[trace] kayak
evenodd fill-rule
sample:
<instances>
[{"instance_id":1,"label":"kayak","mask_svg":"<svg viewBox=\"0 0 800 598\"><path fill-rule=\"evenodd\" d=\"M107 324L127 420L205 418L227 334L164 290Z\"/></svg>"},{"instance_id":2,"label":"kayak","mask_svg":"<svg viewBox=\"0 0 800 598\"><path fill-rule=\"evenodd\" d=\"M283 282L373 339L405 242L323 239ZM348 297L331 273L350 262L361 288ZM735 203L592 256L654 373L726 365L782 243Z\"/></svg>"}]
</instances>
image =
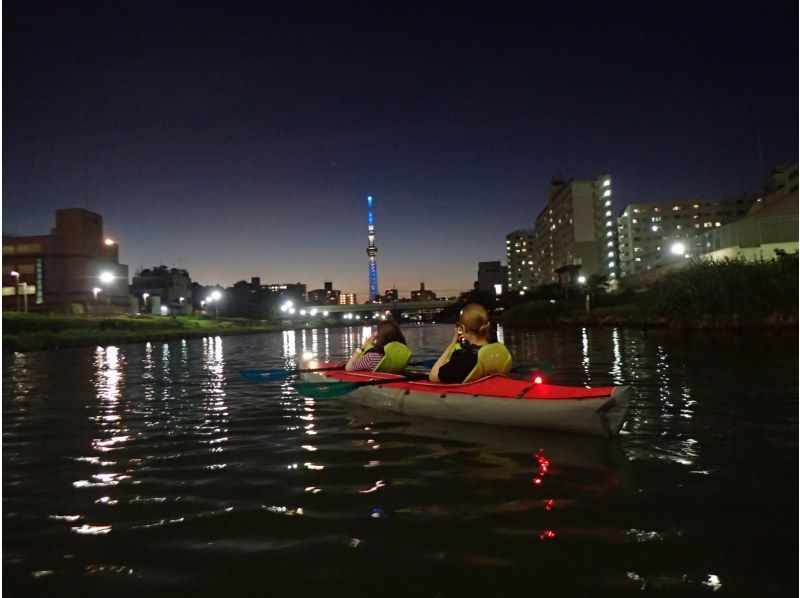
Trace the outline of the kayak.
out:
<instances>
[{"instance_id":1,"label":"kayak","mask_svg":"<svg viewBox=\"0 0 800 598\"><path fill-rule=\"evenodd\" d=\"M478 423L588 433L612 436L619 434L629 406L629 386L614 386L589 388L547 384L495 374L468 383L456 384L438 384L423 380L409 380L401 375L372 372L347 372L345 371L305 372L302 379L313 382L353 382L366 384L336 398L368 407L411 415Z\"/></svg>"}]
</instances>

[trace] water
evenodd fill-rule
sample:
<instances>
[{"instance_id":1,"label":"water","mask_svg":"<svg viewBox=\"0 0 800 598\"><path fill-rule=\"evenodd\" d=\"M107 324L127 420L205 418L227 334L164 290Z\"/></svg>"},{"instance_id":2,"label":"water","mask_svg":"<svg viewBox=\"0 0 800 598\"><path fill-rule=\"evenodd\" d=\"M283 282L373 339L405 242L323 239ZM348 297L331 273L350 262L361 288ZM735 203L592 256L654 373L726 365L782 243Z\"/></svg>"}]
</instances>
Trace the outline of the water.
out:
<instances>
[{"instance_id":1,"label":"water","mask_svg":"<svg viewBox=\"0 0 800 598\"><path fill-rule=\"evenodd\" d=\"M363 331L351 328L3 355L3 587L11 595L172 593L355 594L444 596L515 594L614 594L652 590L667 594L797 595L798 334L675 334L599 328L532 332L498 331L518 362L544 358L557 364L554 382L600 385L629 382L635 389L628 421L619 440L413 418L297 396L288 384L253 384L239 378L239 367L293 367L297 356L308 350L325 359L350 352ZM404 329L417 358L436 356L451 335L450 327L429 325Z\"/></svg>"}]
</instances>

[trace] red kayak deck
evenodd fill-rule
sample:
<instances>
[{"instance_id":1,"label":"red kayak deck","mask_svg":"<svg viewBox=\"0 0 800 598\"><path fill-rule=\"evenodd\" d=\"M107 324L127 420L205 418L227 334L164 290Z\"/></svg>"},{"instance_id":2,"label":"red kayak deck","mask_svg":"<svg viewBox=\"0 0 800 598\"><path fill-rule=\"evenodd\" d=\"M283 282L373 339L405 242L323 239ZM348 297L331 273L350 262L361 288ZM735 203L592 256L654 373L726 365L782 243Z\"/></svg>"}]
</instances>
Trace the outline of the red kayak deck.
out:
<instances>
[{"instance_id":1,"label":"red kayak deck","mask_svg":"<svg viewBox=\"0 0 800 598\"><path fill-rule=\"evenodd\" d=\"M379 384L390 388L421 392L477 395L501 398L548 400L569 400L592 399L610 396L615 386L587 388L546 384L536 384L531 380L522 380L498 374L492 375L472 382L460 384L438 384L425 381L408 381L401 375L373 372L359 372L329 371L319 373L336 380L351 382L360 382L380 380L386 380L386 384ZM398 378L402 380L395 382L391 381Z\"/></svg>"}]
</instances>

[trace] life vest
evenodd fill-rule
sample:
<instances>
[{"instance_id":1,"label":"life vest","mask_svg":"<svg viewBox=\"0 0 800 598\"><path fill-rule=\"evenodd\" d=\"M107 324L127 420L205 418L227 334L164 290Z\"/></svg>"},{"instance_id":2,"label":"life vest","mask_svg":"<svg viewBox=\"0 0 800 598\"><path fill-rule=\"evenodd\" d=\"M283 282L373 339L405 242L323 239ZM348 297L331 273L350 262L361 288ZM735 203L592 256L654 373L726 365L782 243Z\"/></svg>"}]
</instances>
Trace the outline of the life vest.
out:
<instances>
[{"instance_id":1,"label":"life vest","mask_svg":"<svg viewBox=\"0 0 800 598\"><path fill-rule=\"evenodd\" d=\"M491 343L480 347L477 352L477 362L475 366L466 377L463 382L470 382L492 374L505 374L509 372L511 368L512 358L510 353L506 347L500 343ZM448 354L448 362L454 351L461 348L460 343L454 343L450 348Z\"/></svg>"},{"instance_id":2,"label":"life vest","mask_svg":"<svg viewBox=\"0 0 800 598\"><path fill-rule=\"evenodd\" d=\"M399 374L406 368L411 358L411 351L405 344L394 341L386 344L383 349L384 353L383 358L372 371L378 372ZM364 349L364 353L366 353L375 347L369 343Z\"/></svg>"}]
</instances>

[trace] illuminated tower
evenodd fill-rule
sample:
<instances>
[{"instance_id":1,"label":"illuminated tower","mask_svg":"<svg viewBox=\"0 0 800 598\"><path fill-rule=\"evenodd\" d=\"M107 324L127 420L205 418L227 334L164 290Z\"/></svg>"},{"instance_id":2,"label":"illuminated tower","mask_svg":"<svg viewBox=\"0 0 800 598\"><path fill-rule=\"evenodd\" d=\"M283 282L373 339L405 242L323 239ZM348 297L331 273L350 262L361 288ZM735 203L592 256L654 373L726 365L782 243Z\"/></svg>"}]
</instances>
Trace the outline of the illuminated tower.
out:
<instances>
[{"instance_id":1,"label":"illuminated tower","mask_svg":"<svg viewBox=\"0 0 800 598\"><path fill-rule=\"evenodd\" d=\"M372 196L367 196L368 212L368 237L369 243L366 250L369 257L369 292L371 301L375 299L378 295L377 269L376 262L376 255L378 250L375 244L375 235L372 206L373 200Z\"/></svg>"}]
</instances>

